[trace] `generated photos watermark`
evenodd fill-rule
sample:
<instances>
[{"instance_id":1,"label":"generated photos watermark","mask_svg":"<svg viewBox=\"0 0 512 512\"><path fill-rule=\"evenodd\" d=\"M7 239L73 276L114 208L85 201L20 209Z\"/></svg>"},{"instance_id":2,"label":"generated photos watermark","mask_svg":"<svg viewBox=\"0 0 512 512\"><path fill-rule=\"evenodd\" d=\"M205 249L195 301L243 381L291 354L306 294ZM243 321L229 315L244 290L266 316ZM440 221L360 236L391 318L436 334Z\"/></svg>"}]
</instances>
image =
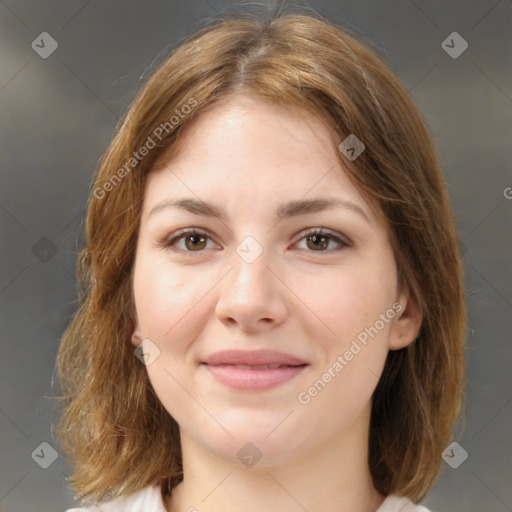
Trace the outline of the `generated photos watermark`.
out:
<instances>
[{"instance_id":1,"label":"generated photos watermark","mask_svg":"<svg viewBox=\"0 0 512 512\"><path fill-rule=\"evenodd\" d=\"M380 315L378 320L376 320L372 326L366 328L357 335L356 339L352 340L350 348L343 353L343 355L338 355L336 359L322 375L307 390L299 392L297 399L302 405L306 405L325 388L327 384L349 364L351 360L367 346L369 337L372 339L399 313L403 310L402 304L396 301L386 312Z\"/></svg>"},{"instance_id":2,"label":"generated photos watermark","mask_svg":"<svg viewBox=\"0 0 512 512\"><path fill-rule=\"evenodd\" d=\"M152 131L151 135L148 136L144 144L138 150L133 152L132 155L124 165L107 181L101 186L94 188L93 195L98 199L103 199L108 191L109 193L132 169L136 167L143 158L148 155L151 150L157 146L158 141L160 141L176 127L183 118L191 112L193 108L197 105L197 101L193 98L189 98L188 101L179 108L175 109L175 114L170 117L168 121L163 122Z\"/></svg>"}]
</instances>

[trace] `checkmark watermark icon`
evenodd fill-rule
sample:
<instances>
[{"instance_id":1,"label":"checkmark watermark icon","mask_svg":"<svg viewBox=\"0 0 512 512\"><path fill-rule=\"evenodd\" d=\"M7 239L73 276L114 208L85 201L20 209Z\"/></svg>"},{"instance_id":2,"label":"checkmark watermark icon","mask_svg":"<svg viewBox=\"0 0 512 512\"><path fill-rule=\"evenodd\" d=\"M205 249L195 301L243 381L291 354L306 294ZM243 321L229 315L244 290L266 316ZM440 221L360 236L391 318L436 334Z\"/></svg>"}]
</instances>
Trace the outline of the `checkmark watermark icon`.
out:
<instances>
[{"instance_id":1,"label":"checkmark watermark icon","mask_svg":"<svg viewBox=\"0 0 512 512\"><path fill-rule=\"evenodd\" d=\"M456 59L468 48L469 44L459 33L454 31L440 44L443 49L451 58Z\"/></svg>"},{"instance_id":2,"label":"checkmark watermark icon","mask_svg":"<svg viewBox=\"0 0 512 512\"><path fill-rule=\"evenodd\" d=\"M58 44L56 40L47 32L42 32L32 41L31 46L32 48L41 58L46 59L52 55L58 48Z\"/></svg>"},{"instance_id":3,"label":"checkmark watermark icon","mask_svg":"<svg viewBox=\"0 0 512 512\"><path fill-rule=\"evenodd\" d=\"M468 457L468 453L458 442L453 442L443 451L442 456L443 460L453 469L456 469L463 464Z\"/></svg>"},{"instance_id":4,"label":"checkmark watermark icon","mask_svg":"<svg viewBox=\"0 0 512 512\"><path fill-rule=\"evenodd\" d=\"M365 145L356 135L350 134L339 144L338 148L345 156L348 160L353 161L357 159L365 149Z\"/></svg>"},{"instance_id":5,"label":"checkmark watermark icon","mask_svg":"<svg viewBox=\"0 0 512 512\"><path fill-rule=\"evenodd\" d=\"M58 453L48 442L43 442L37 446L31 454L32 459L38 464L41 468L46 469L52 465L58 457Z\"/></svg>"},{"instance_id":6,"label":"checkmark watermark icon","mask_svg":"<svg viewBox=\"0 0 512 512\"><path fill-rule=\"evenodd\" d=\"M259 244L255 238L251 236L247 236L237 247L236 250L237 254L247 263L253 263L263 252L263 247Z\"/></svg>"}]
</instances>

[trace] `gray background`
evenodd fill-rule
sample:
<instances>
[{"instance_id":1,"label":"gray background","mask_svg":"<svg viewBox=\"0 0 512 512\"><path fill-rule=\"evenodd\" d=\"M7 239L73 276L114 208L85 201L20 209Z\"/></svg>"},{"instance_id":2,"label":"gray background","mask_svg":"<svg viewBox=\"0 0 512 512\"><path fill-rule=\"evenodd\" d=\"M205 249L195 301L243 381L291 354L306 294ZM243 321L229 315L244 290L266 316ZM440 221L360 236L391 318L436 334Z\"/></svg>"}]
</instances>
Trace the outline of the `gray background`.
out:
<instances>
[{"instance_id":1,"label":"gray background","mask_svg":"<svg viewBox=\"0 0 512 512\"><path fill-rule=\"evenodd\" d=\"M199 1L27 1L1 0L0 5L0 136L1 160L0 213L1 244L0 287L1 342L0 453L0 510L6 512L63 511L75 503L64 479L70 472L61 455L45 470L36 463L51 462L51 448L37 446L46 441L60 454L60 446L51 431L51 381L60 337L76 307L75 261L92 174L112 135L118 118L134 96L141 79L184 37L201 28L201 20L221 12L232 3L219 0ZM511 42L512 0L430 1L309 1L309 5L336 23L356 30L367 43L371 43L406 85L427 119L440 153L465 252L469 320L468 353L468 402L465 433L458 441L470 456L455 470L445 463L441 480L423 503L436 512L512 511L511 364L512 248L512 221L511 125L512 117ZM44 60L30 46L42 32L48 32L59 43L56 51ZM440 44L455 30L470 44L458 58L449 57Z\"/></svg>"}]
</instances>

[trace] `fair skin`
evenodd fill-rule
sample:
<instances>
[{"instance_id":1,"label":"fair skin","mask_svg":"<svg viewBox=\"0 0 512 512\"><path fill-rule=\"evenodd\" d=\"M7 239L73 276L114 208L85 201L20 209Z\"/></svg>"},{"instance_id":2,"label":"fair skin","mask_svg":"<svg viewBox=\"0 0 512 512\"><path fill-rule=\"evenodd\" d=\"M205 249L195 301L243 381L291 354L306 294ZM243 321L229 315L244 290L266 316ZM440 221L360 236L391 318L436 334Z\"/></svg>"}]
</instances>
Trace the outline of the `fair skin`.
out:
<instances>
[{"instance_id":1,"label":"fair skin","mask_svg":"<svg viewBox=\"0 0 512 512\"><path fill-rule=\"evenodd\" d=\"M202 113L184 134L184 150L171 162L161 158L148 178L141 217L133 279L137 323L132 341L135 346L148 338L161 352L147 367L148 376L159 399L180 426L184 472L184 478L165 505L169 512L233 512L290 511L375 512L385 498L372 485L368 463L368 435L372 394L382 372L388 351L400 349L415 341L422 319L410 298L398 289L395 259L383 222L348 179L327 126L321 119L246 95ZM307 363L296 376L269 389L236 389L217 380L202 362L216 351L235 348L243 350L272 349L296 356ZM338 372L332 372L333 363L350 348L352 341L398 301L403 307L365 346ZM364 213L342 206L275 219L278 207L284 203L323 197L339 198L357 205ZM223 212L223 220L168 205L150 213L161 202L189 198L211 203ZM331 367L331 380L305 404L297 399ZM248 454L247 442L251 442L262 456L249 468L236 453ZM183 235L166 248L157 244L183 228L196 228L201 233ZM250 263L240 255L239 246L258 256ZM248 236L253 237L252 245L239 244Z\"/></svg>"}]
</instances>

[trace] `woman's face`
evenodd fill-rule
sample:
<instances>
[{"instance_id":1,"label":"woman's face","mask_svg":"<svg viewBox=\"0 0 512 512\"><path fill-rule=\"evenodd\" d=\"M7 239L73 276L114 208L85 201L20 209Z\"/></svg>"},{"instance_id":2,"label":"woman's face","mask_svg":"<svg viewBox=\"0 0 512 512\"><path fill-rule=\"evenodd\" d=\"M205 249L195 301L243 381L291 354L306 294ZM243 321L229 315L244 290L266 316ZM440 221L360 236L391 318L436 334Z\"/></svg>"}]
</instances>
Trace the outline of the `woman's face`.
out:
<instances>
[{"instance_id":1,"label":"woman's face","mask_svg":"<svg viewBox=\"0 0 512 512\"><path fill-rule=\"evenodd\" d=\"M182 438L223 459L240 464L248 456L262 457L258 464L273 464L291 461L368 429L371 397L381 375L388 351L401 348L415 339L420 321L407 297L398 293L395 259L385 229L347 177L326 125L319 119L247 96L225 106L217 105L202 114L184 134L185 147L176 159L149 174L144 200L134 268L134 292L137 317L134 346L144 340L147 373L158 398L180 426Z\"/></svg>"}]
</instances>

